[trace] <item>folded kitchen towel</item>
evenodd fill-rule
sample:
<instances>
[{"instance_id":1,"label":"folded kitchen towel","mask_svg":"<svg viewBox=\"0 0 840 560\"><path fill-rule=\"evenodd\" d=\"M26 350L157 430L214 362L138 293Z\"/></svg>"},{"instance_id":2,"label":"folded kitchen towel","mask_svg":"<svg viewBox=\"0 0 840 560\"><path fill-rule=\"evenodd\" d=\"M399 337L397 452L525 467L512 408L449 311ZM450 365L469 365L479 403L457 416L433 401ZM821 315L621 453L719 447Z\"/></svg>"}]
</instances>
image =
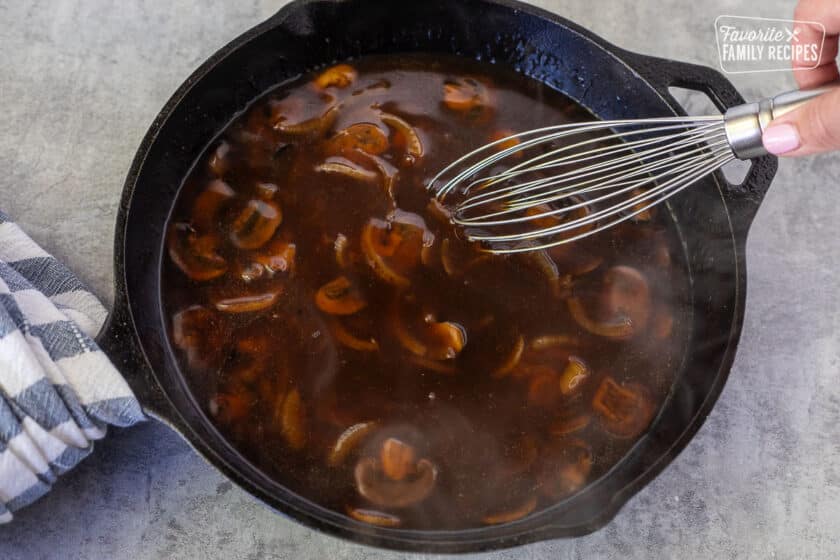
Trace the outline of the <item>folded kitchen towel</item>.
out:
<instances>
[{"instance_id":1,"label":"folded kitchen towel","mask_svg":"<svg viewBox=\"0 0 840 560\"><path fill-rule=\"evenodd\" d=\"M13 512L44 495L60 475L72 468L92 451L93 441L104 437L108 425L129 426L144 419L140 406L125 381L93 340L105 320L106 310L68 269L42 249L0 211L0 523L11 521Z\"/></svg>"}]
</instances>

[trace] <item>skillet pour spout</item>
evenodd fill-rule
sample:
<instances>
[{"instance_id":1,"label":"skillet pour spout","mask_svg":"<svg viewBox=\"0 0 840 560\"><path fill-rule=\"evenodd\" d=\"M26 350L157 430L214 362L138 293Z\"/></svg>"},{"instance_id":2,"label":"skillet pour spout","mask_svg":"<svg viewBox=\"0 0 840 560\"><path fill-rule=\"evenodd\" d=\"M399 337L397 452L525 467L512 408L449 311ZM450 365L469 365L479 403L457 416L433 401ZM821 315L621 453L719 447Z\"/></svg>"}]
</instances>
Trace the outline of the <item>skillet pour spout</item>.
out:
<instances>
[{"instance_id":1,"label":"skillet pour spout","mask_svg":"<svg viewBox=\"0 0 840 560\"><path fill-rule=\"evenodd\" d=\"M98 341L122 370L149 413L166 422L226 476L277 511L311 527L361 543L393 549L432 552L467 552L516 546L540 540L585 535L607 524L628 500L674 459L703 423L722 390L734 358L741 329L746 291L745 245L748 228L776 170L776 159L768 156L755 160L741 185L732 185L718 172L666 207L677 225L685 253L677 257L691 279L691 328L686 352L670 394L644 436L618 464L579 493L547 509L513 522L475 529L451 531L422 531L370 526L314 504L276 482L243 457L214 427L187 387L167 336L167 318L162 309L160 283L165 250L166 224L184 178L215 135L254 98L274 86L313 69L365 55L414 52L454 54L510 67L564 93L602 119L643 118L685 114L667 90L672 86L694 89L707 94L721 111L744 101L730 83L713 69L626 52L557 15L511 0L432 0L404 5L384 0L296 0L264 22L223 47L191 75L164 106L140 146L125 183L116 228L115 251L116 300L113 315Z\"/></svg>"}]
</instances>

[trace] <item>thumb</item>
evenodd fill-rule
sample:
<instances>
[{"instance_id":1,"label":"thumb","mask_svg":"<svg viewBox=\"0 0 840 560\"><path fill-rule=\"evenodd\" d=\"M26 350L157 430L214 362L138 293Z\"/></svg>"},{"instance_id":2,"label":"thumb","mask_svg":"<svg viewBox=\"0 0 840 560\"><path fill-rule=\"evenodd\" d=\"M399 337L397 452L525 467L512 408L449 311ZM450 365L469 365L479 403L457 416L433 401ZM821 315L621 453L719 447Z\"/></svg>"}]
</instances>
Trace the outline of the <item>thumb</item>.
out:
<instances>
[{"instance_id":1,"label":"thumb","mask_svg":"<svg viewBox=\"0 0 840 560\"><path fill-rule=\"evenodd\" d=\"M774 155L800 156L836 150L840 150L840 87L813 99L801 107L772 121L763 134L762 139L765 148Z\"/></svg>"}]
</instances>

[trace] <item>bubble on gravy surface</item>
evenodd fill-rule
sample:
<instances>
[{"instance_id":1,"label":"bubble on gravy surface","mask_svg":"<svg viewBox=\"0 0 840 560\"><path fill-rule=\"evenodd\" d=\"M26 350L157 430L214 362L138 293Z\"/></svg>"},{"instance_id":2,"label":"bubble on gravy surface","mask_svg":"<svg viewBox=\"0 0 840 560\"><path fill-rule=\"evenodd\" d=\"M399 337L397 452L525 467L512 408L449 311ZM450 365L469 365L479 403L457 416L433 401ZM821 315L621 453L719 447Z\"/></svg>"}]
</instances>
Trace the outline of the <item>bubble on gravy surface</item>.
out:
<instances>
[{"instance_id":1,"label":"bubble on gravy surface","mask_svg":"<svg viewBox=\"0 0 840 560\"><path fill-rule=\"evenodd\" d=\"M504 67L437 55L366 57L307 75L263 94L216 137L185 179L168 228L161 294L170 320L169 335L190 388L223 435L260 469L304 498L368 524L399 528L454 529L513 522L574 494L612 467L647 429L674 380L684 348L688 283L681 263L678 239L666 213L649 213L602 234L548 251L506 257L489 255L459 237L442 206L429 199L426 182L457 156L515 131L593 118L570 99Z\"/></svg>"}]
</instances>

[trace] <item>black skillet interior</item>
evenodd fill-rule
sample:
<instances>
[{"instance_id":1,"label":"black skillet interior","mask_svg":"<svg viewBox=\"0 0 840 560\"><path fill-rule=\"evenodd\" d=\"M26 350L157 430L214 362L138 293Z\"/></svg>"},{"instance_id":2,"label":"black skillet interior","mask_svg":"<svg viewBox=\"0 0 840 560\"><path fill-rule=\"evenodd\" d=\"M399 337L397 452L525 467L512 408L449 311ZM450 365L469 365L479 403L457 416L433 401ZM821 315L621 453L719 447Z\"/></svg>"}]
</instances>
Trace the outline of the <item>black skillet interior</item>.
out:
<instances>
[{"instance_id":1,"label":"black skillet interior","mask_svg":"<svg viewBox=\"0 0 840 560\"><path fill-rule=\"evenodd\" d=\"M543 539L583 535L605 525L633 494L671 462L705 420L728 375L740 332L745 295L744 245L747 229L777 167L773 157L756 160L742 185L730 185L718 174L680 195L670 206L684 240L684 261L691 277L694 319L688 353L670 396L649 431L617 466L581 493L547 510L507 525L453 532L424 532L370 527L323 509L291 493L256 469L218 434L188 392L166 337L166 320L161 311L159 285L165 223L180 186L191 164L214 136L246 104L271 86L311 69L369 53L444 52L506 64L569 95L602 119L662 116L682 111L666 90L670 85L705 91L720 109L742 102L740 95L718 72L706 68L624 52L564 19L520 3L503 0L430 0L408 4L382 0L299 0L220 50L187 80L158 115L140 148L126 182L117 224L115 254L117 299L111 320L100 338L149 411L174 427L217 468L270 506L310 526L359 542L397 549L432 551L468 551L512 546Z\"/></svg>"}]
</instances>

